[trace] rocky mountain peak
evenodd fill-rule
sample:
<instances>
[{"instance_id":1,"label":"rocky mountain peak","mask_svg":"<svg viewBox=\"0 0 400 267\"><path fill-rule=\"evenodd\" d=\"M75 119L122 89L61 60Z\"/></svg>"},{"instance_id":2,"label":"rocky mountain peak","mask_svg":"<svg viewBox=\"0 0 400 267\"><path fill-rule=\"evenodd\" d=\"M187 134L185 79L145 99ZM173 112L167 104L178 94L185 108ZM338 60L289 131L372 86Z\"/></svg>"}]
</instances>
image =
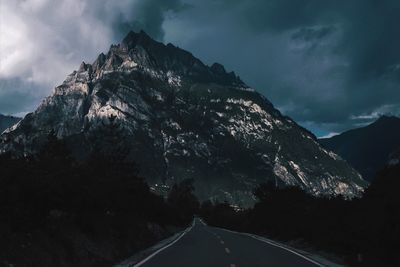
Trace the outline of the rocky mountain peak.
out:
<instances>
[{"instance_id":1,"label":"rocky mountain peak","mask_svg":"<svg viewBox=\"0 0 400 267\"><path fill-rule=\"evenodd\" d=\"M121 44L121 48L128 51L129 50L134 48L135 46L140 45L144 47L154 46L155 45L159 44L158 42L154 40L142 30L138 33L134 32L135 31L130 31L122 41Z\"/></svg>"},{"instance_id":2,"label":"rocky mountain peak","mask_svg":"<svg viewBox=\"0 0 400 267\"><path fill-rule=\"evenodd\" d=\"M218 63L213 63L211 67L211 71L212 69L214 72L222 74L226 73L226 71L223 65L222 65Z\"/></svg>"},{"instance_id":3,"label":"rocky mountain peak","mask_svg":"<svg viewBox=\"0 0 400 267\"><path fill-rule=\"evenodd\" d=\"M78 70L78 72L82 72L86 71L90 68L93 67L89 64L84 63L86 62L82 62Z\"/></svg>"},{"instance_id":4,"label":"rocky mountain peak","mask_svg":"<svg viewBox=\"0 0 400 267\"><path fill-rule=\"evenodd\" d=\"M190 77L193 81L222 83L234 85L245 86L245 84L236 76L234 72L227 73L221 64L215 63L210 67L204 64L190 53L171 44L165 44L155 41L143 31L138 33L130 31L120 44L112 45L109 51L106 55L101 53L92 65L93 72L95 73L94 77L99 77L102 71L114 71L118 70L127 71L131 71L135 69L141 69L161 76L165 73L169 73L169 75ZM78 72L88 70L81 65Z\"/></svg>"},{"instance_id":5,"label":"rocky mountain peak","mask_svg":"<svg viewBox=\"0 0 400 267\"><path fill-rule=\"evenodd\" d=\"M49 132L54 130L58 137L64 139L76 156L84 159L99 145L105 150L121 146L127 153L126 158L137 162L153 191L166 192L174 183L187 179L195 180L196 193L200 199L227 200L244 206L254 202L252 191L260 183L272 181L278 186L292 185L300 187L314 195L344 195L349 197L359 195L365 183L357 172L335 154L321 147L312 135L289 118L284 116L263 96L240 80L233 72L227 73L222 65L216 63L209 67L188 52L172 45L165 45L150 38L147 34L130 32L119 45L112 45L107 54L100 54L93 64L82 63L78 70L71 73L61 85L57 87L54 94L46 99L36 111L26 117L13 129L0 136L0 153L9 151L19 155L33 154L43 145ZM118 137L119 143L110 145L104 132L116 131L112 134ZM114 124L109 130L103 130L109 124Z\"/></svg>"}]
</instances>

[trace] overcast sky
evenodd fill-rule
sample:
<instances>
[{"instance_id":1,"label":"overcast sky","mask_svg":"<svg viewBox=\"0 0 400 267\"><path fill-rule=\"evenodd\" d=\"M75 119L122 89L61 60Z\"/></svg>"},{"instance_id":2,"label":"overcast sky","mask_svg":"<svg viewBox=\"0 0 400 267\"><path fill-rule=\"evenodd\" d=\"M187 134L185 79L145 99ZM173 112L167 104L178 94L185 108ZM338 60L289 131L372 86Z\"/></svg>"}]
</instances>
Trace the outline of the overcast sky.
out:
<instances>
[{"instance_id":1,"label":"overcast sky","mask_svg":"<svg viewBox=\"0 0 400 267\"><path fill-rule=\"evenodd\" d=\"M229 71L234 70L246 83L265 95L277 108L319 136L338 132L368 123L382 114L400 115L400 1L366 0L207 0L0 0L0 113L21 115L34 110L43 98L51 93L56 86L83 61L92 62L100 52L106 52L112 43L118 43L129 30L143 30L159 41L170 42L191 52L206 63L221 62Z\"/></svg>"}]
</instances>

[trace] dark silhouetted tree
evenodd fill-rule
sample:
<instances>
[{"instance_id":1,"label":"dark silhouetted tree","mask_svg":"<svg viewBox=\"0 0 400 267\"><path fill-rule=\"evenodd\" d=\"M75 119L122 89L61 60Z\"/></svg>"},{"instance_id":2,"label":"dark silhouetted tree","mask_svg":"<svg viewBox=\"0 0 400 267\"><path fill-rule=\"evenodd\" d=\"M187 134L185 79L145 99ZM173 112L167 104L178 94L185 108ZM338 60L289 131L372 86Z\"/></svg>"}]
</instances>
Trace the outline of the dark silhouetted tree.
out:
<instances>
[{"instance_id":1,"label":"dark silhouetted tree","mask_svg":"<svg viewBox=\"0 0 400 267\"><path fill-rule=\"evenodd\" d=\"M195 188L194 188L192 179L186 179L179 183L174 185L168 195L167 202L171 206L173 210L178 216L179 222L186 223L192 219L194 214L198 212L199 206L199 202L194 193Z\"/></svg>"}]
</instances>

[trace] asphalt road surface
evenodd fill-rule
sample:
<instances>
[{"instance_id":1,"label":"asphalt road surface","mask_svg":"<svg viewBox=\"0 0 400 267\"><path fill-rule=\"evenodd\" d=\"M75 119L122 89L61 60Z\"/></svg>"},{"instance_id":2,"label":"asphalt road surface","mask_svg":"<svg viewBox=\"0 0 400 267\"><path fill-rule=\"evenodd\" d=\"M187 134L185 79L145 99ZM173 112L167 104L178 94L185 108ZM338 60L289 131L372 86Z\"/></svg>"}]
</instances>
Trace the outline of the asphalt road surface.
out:
<instances>
[{"instance_id":1,"label":"asphalt road surface","mask_svg":"<svg viewBox=\"0 0 400 267\"><path fill-rule=\"evenodd\" d=\"M311 267L322 266L315 262L293 252L244 234L237 233L205 225L200 219L196 218L193 227L182 236L159 251L135 265L135 266L152 267L226 267L256 267L260 266L267 267Z\"/></svg>"}]
</instances>

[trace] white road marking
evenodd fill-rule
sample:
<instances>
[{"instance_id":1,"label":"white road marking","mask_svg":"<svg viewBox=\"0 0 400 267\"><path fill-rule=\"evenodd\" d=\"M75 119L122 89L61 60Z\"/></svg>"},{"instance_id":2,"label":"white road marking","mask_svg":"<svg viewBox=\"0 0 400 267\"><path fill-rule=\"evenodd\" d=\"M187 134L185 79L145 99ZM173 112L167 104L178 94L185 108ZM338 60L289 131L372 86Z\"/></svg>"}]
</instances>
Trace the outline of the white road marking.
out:
<instances>
[{"instance_id":1,"label":"white road marking","mask_svg":"<svg viewBox=\"0 0 400 267\"><path fill-rule=\"evenodd\" d=\"M205 226L208 225L200 218L199 217L199 221Z\"/></svg>"},{"instance_id":2,"label":"white road marking","mask_svg":"<svg viewBox=\"0 0 400 267\"><path fill-rule=\"evenodd\" d=\"M230 230L222 228L216 227L215 228L235 234L238 234L248 236L253 238L259 241L270 244L270 245L283 249L296 255L320 267L325 267L327 266L323 265L320 263L291 249L287 247L280 245L280 244L259 236L247 233L243 233Z\"/></svg>"},{"instance_id":3,"label":"white road marking","mask_svg":"<svg viewBox=\"0 0 400 267\"><path fill-rule=\"evenodd\" d=\"M162 251L166 249L171 246L177 242L186 234L195 226L195 223L196 219L194 219L192 225L186 229L184 231L180 236L173 241L167 245L159 249L144 259L138 263L134 265L134 267L138 267L142 265L148 261Z\"/></svg>"},{"instance_id":4,"label":"white road marking","mask_svg":"<svg viewBox=\"0 0 400 267\"><path fill-rule=\"evenodd\" d=\"M228 232L235 234L245 235L246 236L251 237L257 240L285 250L294 254L320 267L326 267L326 266L304 255L296 251L291 249L271 240L255 235L247 233L243 233L230 230L216 227L215 228ZM165 246L159 249L138 263L132 266L137 267L141 266L159 253L164 250L176 243L196 225L196 219L194 219L192 225L183 231L181 235L173 241ZM198 219L202 224L206 226L207 225L202 219ZM226 253L229 254L230 252L229 248L225 248ZM230 267L236 267L236 265L234 264L230 264ZM212 232L213 234L219 238L220 238L218 235ZM220 240L221 244L224 244L224 241Z\"/></svg>"}]
</instances>

